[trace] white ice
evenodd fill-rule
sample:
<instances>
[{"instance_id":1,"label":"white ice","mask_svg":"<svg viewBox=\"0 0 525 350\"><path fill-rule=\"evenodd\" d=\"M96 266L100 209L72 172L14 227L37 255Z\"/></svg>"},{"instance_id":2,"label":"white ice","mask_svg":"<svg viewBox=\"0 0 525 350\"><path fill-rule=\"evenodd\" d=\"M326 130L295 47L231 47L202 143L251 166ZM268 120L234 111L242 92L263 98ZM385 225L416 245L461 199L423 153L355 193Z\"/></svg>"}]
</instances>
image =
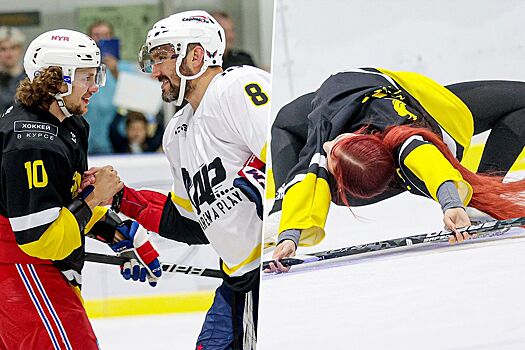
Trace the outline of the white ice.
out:
<instances>
[{"instance_id":1,"label":"white ice","mask_svg":"<svg viewBox=\"0 0 525 350\"><path fill-rule=\"evenodd\" d=\"M513 238L504 240L409 252L339 260L295 268L287 275L265 275L262 284L259 330L259 350L299 349L389 349L455 349L525 349L525 303L522 298L525 281L525 238ZM407 193L371 206L353 209L359 221L346 208L336 207L332 209L326 226L327 238L319 245L300 252L317 251L433 231L442 229L441 213L438 205L430 200ZM136 350L193 349L204 318L204 312L169 315L91 319L102 350ZM84 291L87 298L130 296L139 293L155 294L186 292L188 287L211 290L217 282L186 276L167 278L155 290L144 286L132 286L121 280L115 268L109 266L101 272L102 267L88 263ZM188 265L209 266L203 261L184 261ZM185 255L177 252L170 258L177 262Z\"/></svg>"},{"instance_id":2,"label":"white ice","mask_svg":"<svg viewBox=\"0 0 525 350\"><path fill-rule=\"evenodd\" d=\"M364 258L347 258L294 267L289 274L263 276L259 326L259 350L290 349L389 349L461 350L472 349L525 349L525 302L523 298L525 283L525 238L513 238L443 247L436 249L419 249L392 254L382 254ZM355 214L365 217L368 221L356 220L346 208L332 208L327 225L327 239L319 246L301 250L301 253L334 248L434 231L442 228L440 208L430 200L407 194L397 197L372 206L354 209ZM525 230L515 229L513 233L523 236Z\"/></svg>"},{"instance_id":3,"label":"white ice","mask_svg":"<svg viewBox=\"0 0 525 350\"><path fill-rule=\"evenodd\" d=\"M265 275L262 284L259 325L259 350L296 349L300 350L319 349L418 349L432 350L525 349L525 302L522 297L525 284L525 238L511 238L430 249L420 249L360 258L341 259L295 267L286 275ZM353 209L362 218L358 220L345 208L332 208L327 225L327 237L319 246L301 250L302 253L346 246L438 230L442 228L440 208L430 200L407 194L371 206ZM204 312L172 315L94 319L92 323L103 350L174 349L193 349L204 318ZM513 232L524 236L524 230L518 229Z\"/></svg>"},{"instance_id":4,"label":"white ice","mask_svg":"<svg viewBox=\"0 0 525 350\"><path fill-rule=\"evenodd\" d=\"M164 315L133 317L124 317L100 319L92 319L91 323L99 341L100 349L105 350L189 350L195 349L195 343L203 322L205 313L186 313L184 314Z\"/></svg>"},{"instance_id":5,"label":"white ice","mask_svg":"<svg viewBox=\"0 0 525 350\"><path fill-rule=\"evenodd\" d=\"M90 319L102 350L190 350L195 349L196 340L205 317L204 312L164 315L129 317L101 318ZM165 274L154 289L145 284L121 279L118 266L112 266L87 262L83 272L83 296L85 300L126 297L142 297L158 295L174 295L199 291L213 291L220 283L219 279L189 276L182 274ZM164 154L109 156L90 157L90 167L111 164L117 169L121 178L128 186L136 188L154 188L158 190L168 190L171 184L171 178L167 160ZM162 261L218 269L218 257L210 246L189 246L152 235L153 239L161 255ZM105 244L87 239L87 251L108 254L113 254Z\"/></svg>"}]
</instances>

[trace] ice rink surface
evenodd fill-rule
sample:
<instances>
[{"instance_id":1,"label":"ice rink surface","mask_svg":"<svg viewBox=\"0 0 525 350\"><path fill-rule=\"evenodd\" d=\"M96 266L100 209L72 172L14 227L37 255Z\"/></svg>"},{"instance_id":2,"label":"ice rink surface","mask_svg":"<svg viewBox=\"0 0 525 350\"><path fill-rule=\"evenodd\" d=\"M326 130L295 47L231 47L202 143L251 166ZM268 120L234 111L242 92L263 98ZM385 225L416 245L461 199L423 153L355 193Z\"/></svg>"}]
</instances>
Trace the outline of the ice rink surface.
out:
<instances>
[{"instance_id":1,"label":"ice rink surface","mask_svg":"<svg viewBox=\"0 0 525 350\"><path fill-rule=\"evenodd\" d=\"M525 286L525 230L518 228L495 240L473 242L452 246L446 244L434 249L420 248L365 257L343 258L295 267L287 274L263 276L259 324L259 350L290 349L307 350L312 349L417 349L434 350L525 349L525 301L523 297ZM440 209L430 200L407 194L403 194L376 205L354 209L354 213L364 218L356 220L346 208L332 208L327 225L327 237L321 245L299 251L317 251L440 230L442 226Z\"/></svg>"},{"instance_id":2,"label":"ice rink surface","mask_svg":"<svg viewBox=\"0 0 525 350\"><path fill-rule=\"evenodd\" d=\"M100 349L106 350L193 350L204 319L205 313L185 313L187 314L166 315L133 317L124 317L101 319L92 319L91 323L99 341Z\"/></svg>"},{"instance_id":3,"label":"ice rink surface","mask_svg":"<svg viewBox=\"0 0 525 350\"><path fill-rule=\"evenodd\" d=\"M361 257L342 258L294 267L289 274L264 275L261 296L258 350L358 349L363 350L388 349L446 350L525 349L525 302L523 296L525 288L525 229L515 229L495 239L452 246L442 244L437 248L425 247ZM353 209L362 219L356 220L346 208L332 208L327 225L327 237L319 246L301 249L302 253L341 247L438 230L442 227L440 209L431 201L407 193L372 206ZM193 349L204 318L204 312L172 315L94 319L92 323L103 350L174 349Z\"/></svg>"},{"instance_id":4,"label":"ice rink surface","mask_svg":"<svg viewBox=\"0 0 525 350\"><path fill-rule=\"evenodd\" d=\"M265 275L262 284L259 325L259 350L299 349L389 349L452 349L457 350L476 349L525 349L525 302L523 298L525 287L525 238L510 238L434 249L421 249L364 257L338 259L327 262L294 267L288 275ZM299 253L313 252L440 230L442 226L442 214L438 205L429 199L405 193L374 205L352 209L357 218L345 207L332 207L326 226L327 237L318 246L300 249ZM91 319L102 350L176 349L193 350L204 319L204 312L169 315ZM104 283L100 282L100 274L94 273L92 283L86 283L85 294L95 298L107 296L127 296L140 286L131 286L122 280L123 288L117 293L112 286L121 280L113 271L109 271ZM187 283L212 283L207 280L182 276L161 281L171 293L182 292ZM199 260L188 264L209 266ZM179 261L180 253L172 260Z\"/></svg>"}]
</instances>

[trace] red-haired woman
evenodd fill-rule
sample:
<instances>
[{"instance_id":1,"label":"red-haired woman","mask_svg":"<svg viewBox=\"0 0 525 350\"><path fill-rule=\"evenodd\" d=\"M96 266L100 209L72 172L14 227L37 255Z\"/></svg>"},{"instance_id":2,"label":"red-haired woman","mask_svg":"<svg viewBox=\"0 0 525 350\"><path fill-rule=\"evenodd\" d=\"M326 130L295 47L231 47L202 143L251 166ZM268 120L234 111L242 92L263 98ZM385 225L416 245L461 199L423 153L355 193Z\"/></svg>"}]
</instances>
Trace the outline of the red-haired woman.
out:
<instances>
[{"instance_id":1,"label":"red-haired woman","mask_svg":"<svg viewBox=\"0 0 525 350\"><path fill-rule=\"evenodd\" d=\"M387 71L383 69L364 68L338 73L327 79L317 91L300 97L281 109L272 127L272 165L277 194L271 215L280 215L279 240L274 255L275 260L293 255L298 244L309 245L318 243L324 236L324 226L331 200L338 205L356 206L374 203L407 190L415 194L426 196L439 202L443 210L445 227L456 232L456 240L461 241L469 237L457 232L456 228L470 225L470 220L464 209L468 205L499 219L525 215L524 194L525 180L502 184L503 178L523 149L525 140L525 83L506 81L485 81L461 83L445 87L417 73ZM492 131L487 141L477 174L470 172L459 163L468 147L472 136L490 129ZM281 264L271 270L287 270Z\"/></svg>"}]
</instances>

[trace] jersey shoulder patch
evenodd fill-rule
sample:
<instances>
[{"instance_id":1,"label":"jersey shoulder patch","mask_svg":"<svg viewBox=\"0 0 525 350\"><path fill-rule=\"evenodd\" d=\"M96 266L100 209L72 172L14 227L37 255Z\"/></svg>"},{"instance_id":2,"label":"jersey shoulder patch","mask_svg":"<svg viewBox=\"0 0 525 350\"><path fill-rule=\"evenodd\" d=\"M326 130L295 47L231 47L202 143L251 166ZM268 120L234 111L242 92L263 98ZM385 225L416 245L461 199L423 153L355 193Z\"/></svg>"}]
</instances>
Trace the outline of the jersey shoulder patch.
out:
<instances>
[{"instance_id":1,"label":"jersey shoulder patch","mask_svg":"<svg viewBox=\"0 0 525 350\"><path fill-rule=\"evenodd\" d=\"M59 131L59 127L53 123L47 120L42 120L36 115L19 106L15 106L10 112L5 114L0 120L0 134L2 135L4 147L3 153L15 150L30 149L46 149L52 151L56 151L56 144L54 141L58 139Z\"/></svg>"}]
</instances>

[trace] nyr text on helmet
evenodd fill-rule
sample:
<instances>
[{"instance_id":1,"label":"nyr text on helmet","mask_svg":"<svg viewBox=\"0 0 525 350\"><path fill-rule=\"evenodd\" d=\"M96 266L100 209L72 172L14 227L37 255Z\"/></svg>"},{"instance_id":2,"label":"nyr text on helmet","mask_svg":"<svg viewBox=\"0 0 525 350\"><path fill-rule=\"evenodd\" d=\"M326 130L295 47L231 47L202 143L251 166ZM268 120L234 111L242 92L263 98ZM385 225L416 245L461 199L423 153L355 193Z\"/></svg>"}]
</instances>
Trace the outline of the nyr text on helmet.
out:
<instances>
[{"instance_id":1,"label":"nyr text on helmet","mask_svg":"<svg viewBox=\"0 0 525 350\"><path fill-rule=\"evenodd\" d=\"M69 41L69 37L65 36L61 36L53 35L51 38L51 40L66 41L70 42Z\"/></svg>"}]
</instances>

